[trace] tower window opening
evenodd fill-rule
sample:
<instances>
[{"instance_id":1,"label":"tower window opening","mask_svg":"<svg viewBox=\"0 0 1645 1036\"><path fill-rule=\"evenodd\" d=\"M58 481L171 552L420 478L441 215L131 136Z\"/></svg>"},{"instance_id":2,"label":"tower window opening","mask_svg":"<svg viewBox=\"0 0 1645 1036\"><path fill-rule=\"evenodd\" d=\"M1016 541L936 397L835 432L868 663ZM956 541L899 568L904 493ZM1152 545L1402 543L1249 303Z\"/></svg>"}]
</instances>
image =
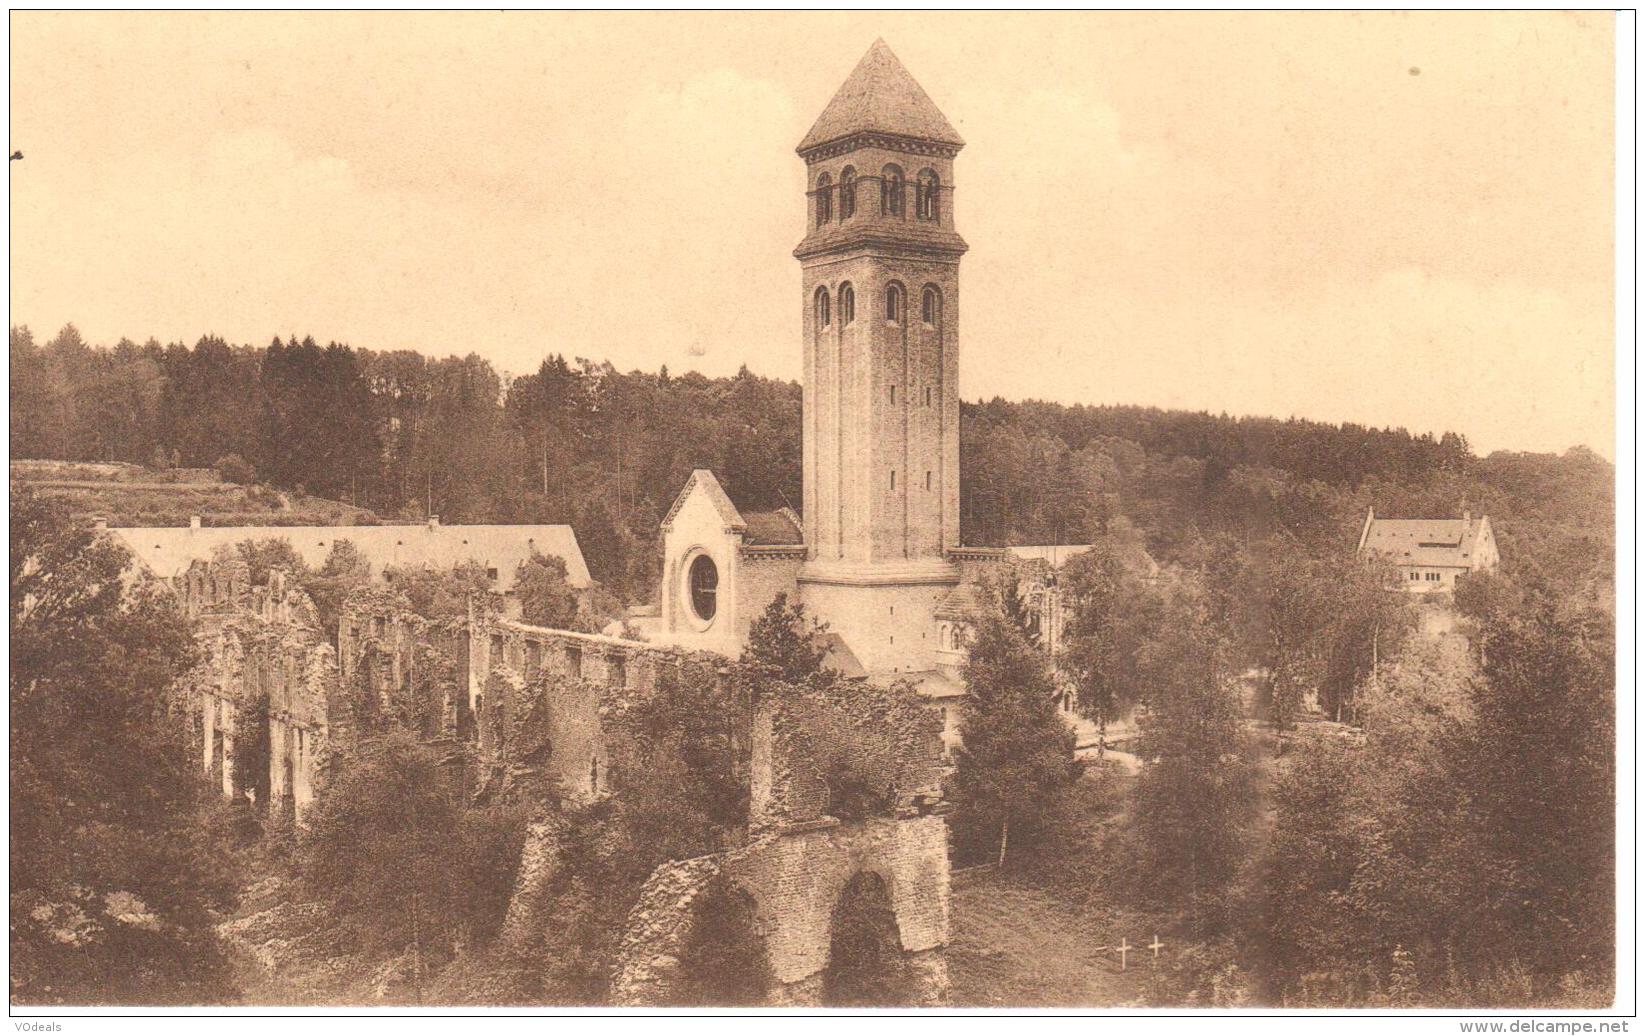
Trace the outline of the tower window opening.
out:
<instances>
[{"instance_id":1,"label":"tower window opening","mask_svg":"<svg viewBox=\"0 0 1645 1036\"><path fill-rule=\"evenodd\" d=\"M888 166L882 171L881 188L882 214L900 218L904 216L905 185L902 171L897 166Z\"/></svg>"},{"instance_id":2,"label":"tower window opening","mask_svg":"<svg viewBox=\"0 0 1645 1036\"><path fill-rule=\"evenodd\" d=\"M889 389L889 400L890 404L895 405L896 403L896 386L892 385Z\"/></svg>"},{"instance_id":3,"label":"tower window opening","mask_svg":"<svg viewBox=\"0 0 1645 1036\"><path fill-rule=\"evenodd\" d=\"M841 173L839 186L840 192L839 216L842 221L851 218L855 213L856 190L855 183L856 175L853 167L847 166Z\"/></svg>"},{"instance_id":4,"label":"tower window opening","mask_svg":"<svg viewBox=\"0 0 1645 1036\"><path fill-rule=\"evenodd\" d=\"M828 223L832 217L832 181L830 176L825 173L819 177L816 187L816 225L820 227Z\"/></svg>"},{"instance_id":5,"label":"tower window opening","mask_svg":"<svg viewBox=\"0 0 1645 1036\"><path fill-rule=\"evenodd\" d=\"M896 471L892 470L890 473L890 490L895 491L897 487Z\"/></svg>"},{"instance_id":6,"label":"tower window opening","mask_svg":"<svg viewBox=\"0 0 1645 1036\"><path fill-rule=\"evenodd\" d=\"M885 297L885 318L888 322L897 323L903 319L904 299L902 286L893 282L887 286Z\"/></svg>"},{"instance_id":7,"label":"tower window opening","mask_svg":"<svg viewBox=\"0 0 1645 1036\"><path fill-rule=\"evenodd\" d=\"M927 385L923 391L923 405L927 407L931 406L931 388Z\"/></svg>"},{"instance_id":8,"label":"tower window opening","mask_svg":"<svg viewBox=\"0 0 1645 1036\"><path fill-rule=\"evenodd\" d=\"M815 319L818 327L828 327L831 323L831 306L829 296L826 288L819 287L816 292L815 303Z\"/></svg>"},{"instance_id":9,"label":"tower window opening","mask_svg":"<svg viewBox=\"0 0 1645 1036\"><path fill-rule=\"evenodd\" d=\"M928 169L920 173L916 186L916 214L919 219L929 221L938 221L940 213L940 180L935 171Z\"/></svg>"},{"instance_id":10,"label":"tower window opening","mask_svg":"<svg viewBox=\"0 0 1645 1036\"><path fill-rule=\"evenodd\" d=\"M927 325L935 325L940 318L941 308L940 294L934 286L929 286L924 289L922 296L922 321Z\"/></svg>"},{"instance_id":11,"label":"tower window opening","mask_svg":"<svg viewBox=\"0 0 1645 1036\"><path fill-rule=\"evenodd\" d=\"M929 491L932 487L932 472L928 469L925 473L925 490Z\"/></svg>"},{"instance_id":12,"label":"tower window opening","mask_svg":"<svg viewBox=\"0 0 1645 1036\"><path fill-rule=\"evenodd\" d=\"M854 322L854 290L850 284L846 283L839 288L839 316L842 324L849 325Z\"/></svg>"}]
</instances>

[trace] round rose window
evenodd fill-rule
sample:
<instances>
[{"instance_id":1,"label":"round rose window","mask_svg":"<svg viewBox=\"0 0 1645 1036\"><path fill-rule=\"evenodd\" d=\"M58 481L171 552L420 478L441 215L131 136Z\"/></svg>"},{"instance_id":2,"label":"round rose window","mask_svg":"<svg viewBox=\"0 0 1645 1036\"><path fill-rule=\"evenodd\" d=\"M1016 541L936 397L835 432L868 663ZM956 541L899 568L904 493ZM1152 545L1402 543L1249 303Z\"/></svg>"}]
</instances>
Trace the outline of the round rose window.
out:
<instances>
[{"instance_id":1,"label":"round rose window","mask_svg":"<svg viewBox=\"0 0 1645 1036\"><path fill-rule=\"evenodd\" d=\"M712 620L716 612L718 576L717 569L712 559L706 555L699 555L690 565L688 577L691 606L698 618L705 622Z\"/></svg>"}]
</instances>

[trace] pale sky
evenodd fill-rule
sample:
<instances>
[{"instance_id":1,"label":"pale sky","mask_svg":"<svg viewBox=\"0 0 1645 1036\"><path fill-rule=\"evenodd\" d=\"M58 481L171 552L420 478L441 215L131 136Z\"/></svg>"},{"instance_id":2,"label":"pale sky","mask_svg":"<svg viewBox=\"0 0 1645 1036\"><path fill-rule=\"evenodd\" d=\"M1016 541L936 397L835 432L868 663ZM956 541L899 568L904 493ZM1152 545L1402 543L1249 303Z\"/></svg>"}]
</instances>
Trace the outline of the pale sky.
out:
<instances>
[{"instance_id":1,"label":"pale sky","mask_svg":"<svg viewBox=\"0 0 1645 1036\"><path fill-rule=\"evenodd\" d=\"M1579 442L1614 457L1613 15L1509 14L209 14L12 13L11 146L27 156L11 164L11 319L45 339L70 320L93 342L194 340L207 331L253 345L294 332L368 348L482 354L507 373L530 373L548 351L610 360L619 367L799 376L804 167L792 149L876 36L883 36L969 144L956 161L956 226L971 244L960 277L961 395L1146 405L1462 431L1478 449L1562 450Z\"/></svg>"}]
</instances>

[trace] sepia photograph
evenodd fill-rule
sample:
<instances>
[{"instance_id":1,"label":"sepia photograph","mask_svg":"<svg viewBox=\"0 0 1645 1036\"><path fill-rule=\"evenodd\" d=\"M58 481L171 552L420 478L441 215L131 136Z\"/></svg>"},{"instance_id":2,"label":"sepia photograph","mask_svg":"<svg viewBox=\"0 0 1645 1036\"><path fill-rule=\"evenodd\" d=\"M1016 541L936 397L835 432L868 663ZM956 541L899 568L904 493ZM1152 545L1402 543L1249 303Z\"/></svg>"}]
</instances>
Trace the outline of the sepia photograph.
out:
<instances>
[{"instance_id":1,"label":"sepia photograph","mask_svg":"<svg viewBox=\"0 0 1645 1036\"><path fill-rule=\"evenodd\" d=\"M1015 1012L1271 1017L1634 1016L1633 13L1608 11L11 11L9 15L9 1007L19 1026L100 1010L211 1018L348 1011L353 1025L427 1014Z\"/></svg>"}]
</instances>

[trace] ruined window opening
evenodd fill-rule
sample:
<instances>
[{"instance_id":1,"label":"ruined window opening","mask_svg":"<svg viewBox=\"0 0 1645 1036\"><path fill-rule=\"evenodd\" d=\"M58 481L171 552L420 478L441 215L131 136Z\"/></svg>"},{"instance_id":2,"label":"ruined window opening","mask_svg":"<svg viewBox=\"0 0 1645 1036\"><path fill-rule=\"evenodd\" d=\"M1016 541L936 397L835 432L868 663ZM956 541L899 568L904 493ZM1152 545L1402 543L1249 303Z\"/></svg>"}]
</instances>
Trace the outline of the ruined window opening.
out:
<instances>
[{"instance_id":1,"label":"ruined window opening","mask_svg":"<svg viewBox=\"0 0 1645 1036\"><path fill-rule=\"evenodd\" d=\"M699 555L692 563L689 570L689 589L691 606L698 618L706 622L714 618L717 608L718 573L713 560L706 555Z\"/></svg>"}]
</instances>

